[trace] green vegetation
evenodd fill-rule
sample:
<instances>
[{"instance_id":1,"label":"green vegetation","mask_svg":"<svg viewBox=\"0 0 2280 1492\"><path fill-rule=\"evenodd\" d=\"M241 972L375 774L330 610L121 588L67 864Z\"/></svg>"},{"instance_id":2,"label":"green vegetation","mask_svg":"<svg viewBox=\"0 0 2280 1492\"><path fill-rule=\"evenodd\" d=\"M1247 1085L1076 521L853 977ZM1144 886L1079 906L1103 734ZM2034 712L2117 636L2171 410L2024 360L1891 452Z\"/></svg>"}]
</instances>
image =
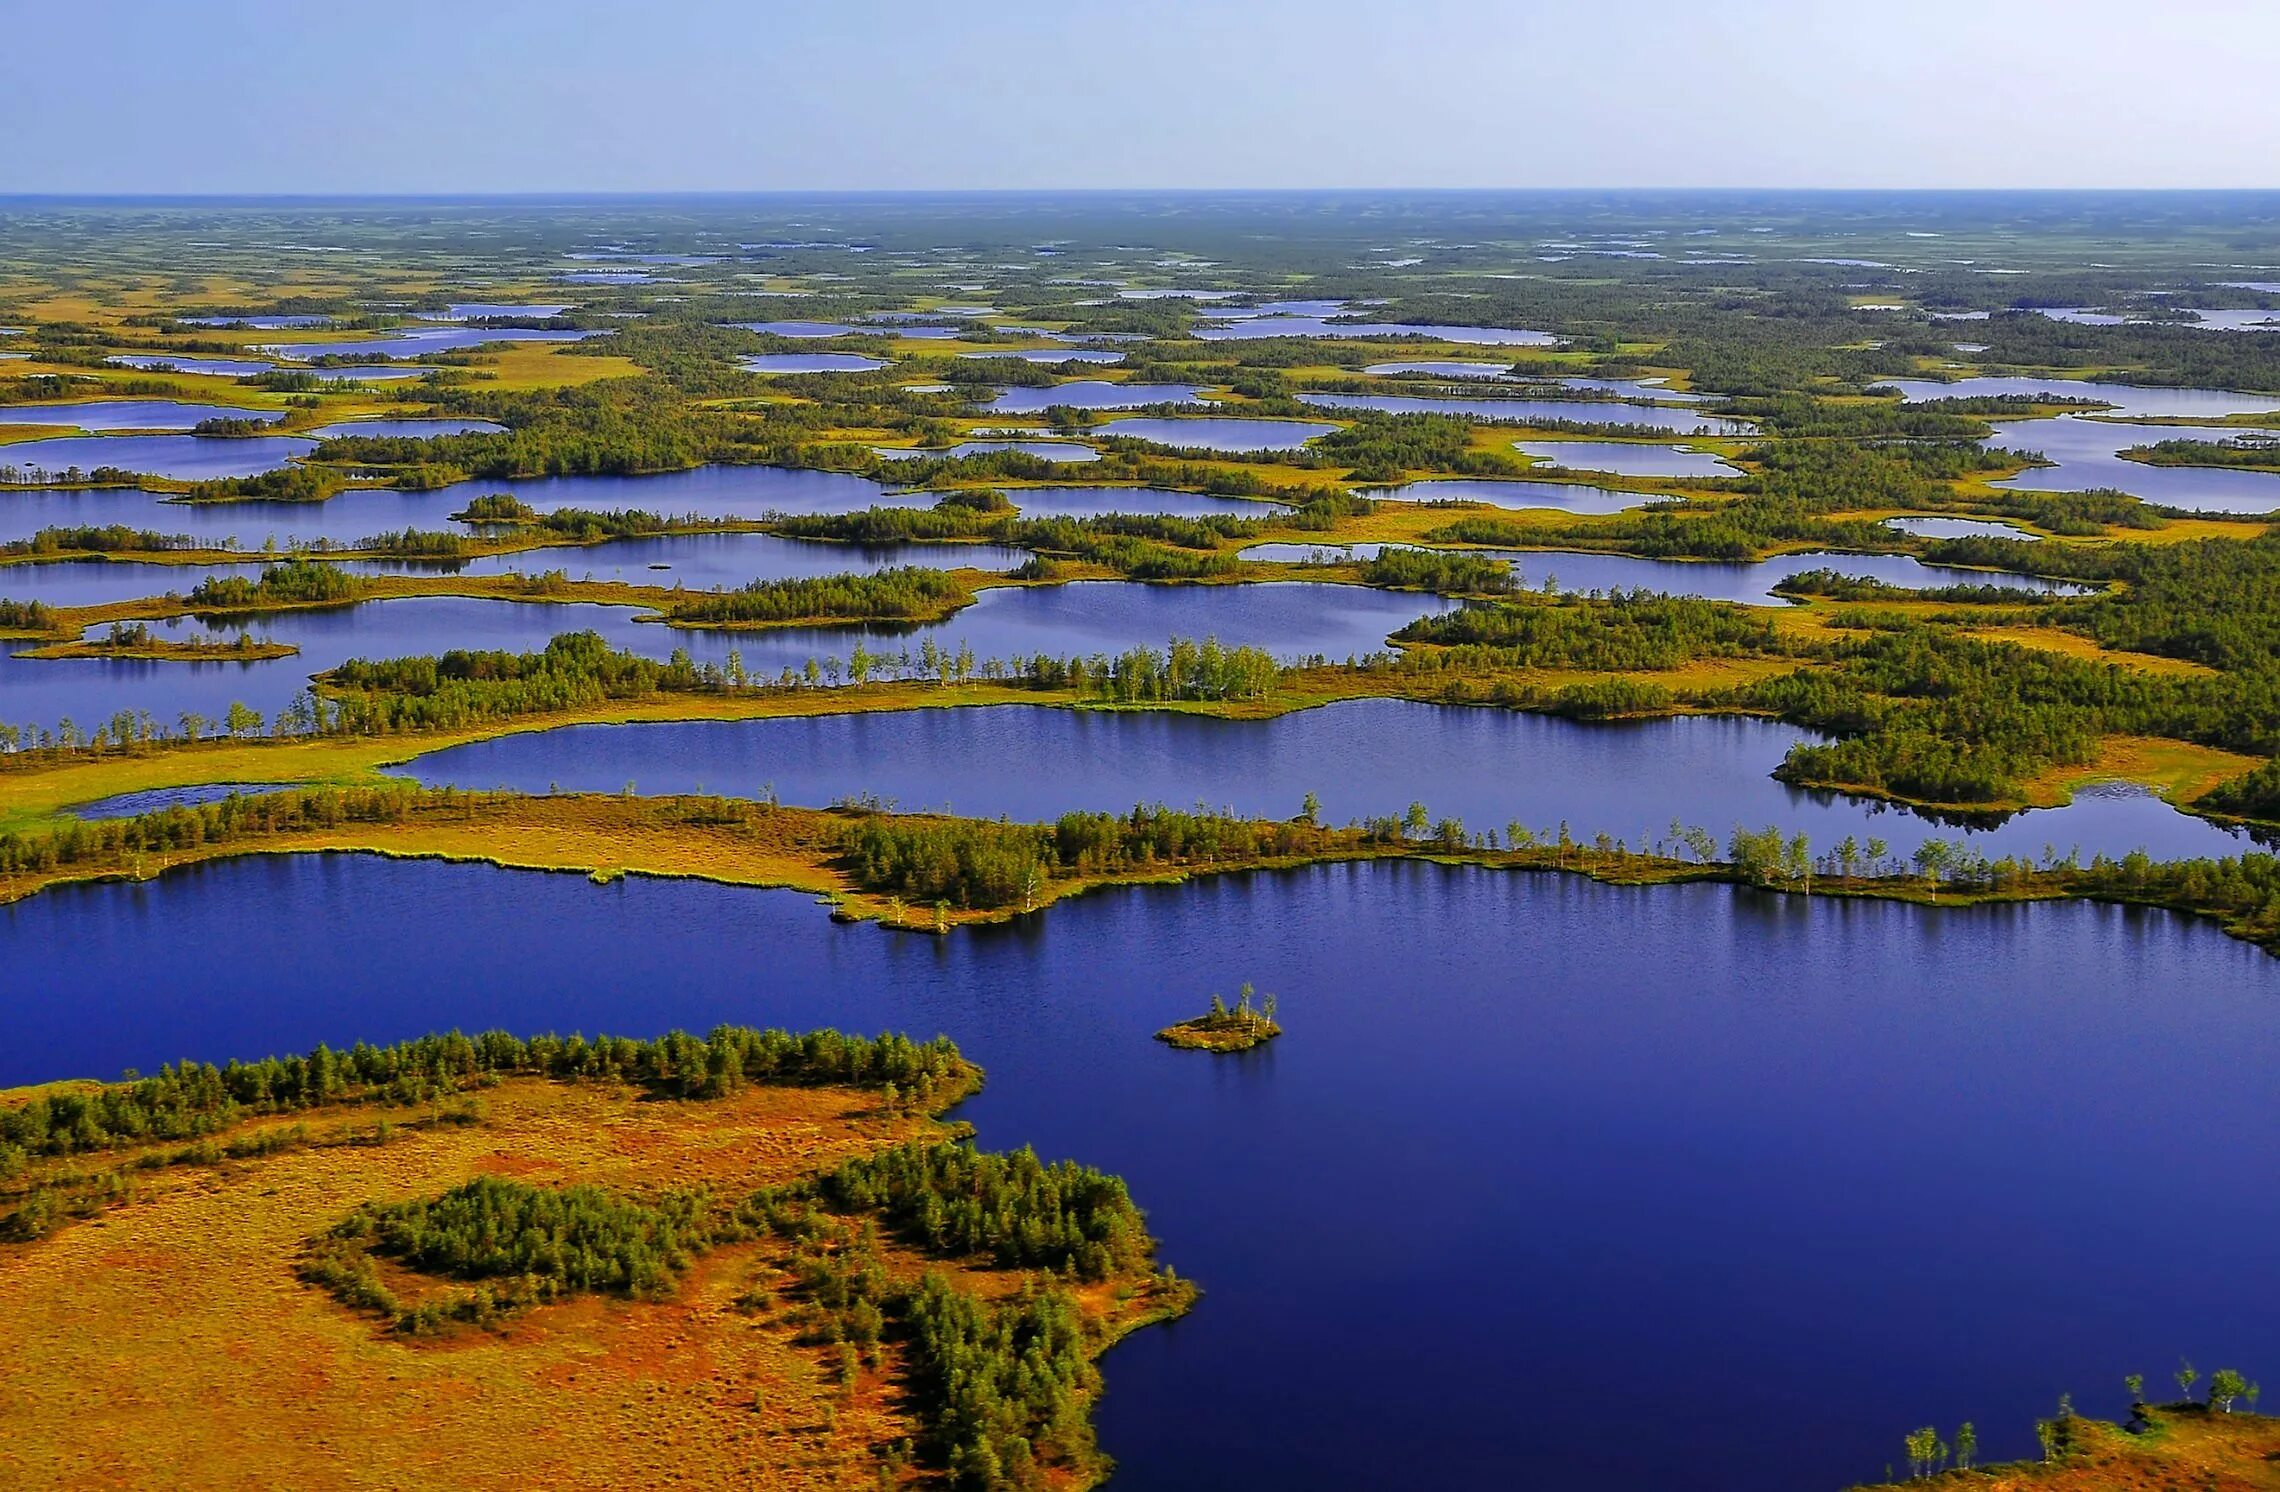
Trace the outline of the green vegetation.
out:
<instances>
[{"instance_id":1,"label":"green vegetation","mask_svg":"<svg viewBox=\"0 0 2280 1492\"><path fill-rule=\"evenodd\" d=\"M1266 996L1256 1009L1253 1005L1254 990L1247 981L1240 988L1237 1005L1232 1009L1215 993L1208 1013L1176 1023L1157 1032L1155 1038L1177 1048L1218 1052L1248 1051L1282 1034L1276 1019L1277 999L1272 993Z\"/></svg>"}]
</instances>

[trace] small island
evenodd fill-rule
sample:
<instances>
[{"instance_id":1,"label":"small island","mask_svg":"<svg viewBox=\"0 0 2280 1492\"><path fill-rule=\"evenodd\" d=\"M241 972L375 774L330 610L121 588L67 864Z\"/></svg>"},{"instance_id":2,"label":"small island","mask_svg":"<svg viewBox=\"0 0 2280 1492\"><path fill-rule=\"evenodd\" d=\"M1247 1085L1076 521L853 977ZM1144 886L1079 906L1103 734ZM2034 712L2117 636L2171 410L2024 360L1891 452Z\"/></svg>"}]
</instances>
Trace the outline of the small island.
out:
<instances>
[{"instance_id":1,"label":"small island","mask_svg":"<svg viewBox=\"0 0 2280 1492\"><path fill-rule=\"evenodd\" d=\"M160 638L144 623L115 623L105 636L62 641L24 651L16 656L38 659L68 659L101 658L152 661L262 661L291 656L300 651L296 645L265 640L259 641L242 632L234 640L217 636L199 636L181 640Z\"/></svg>"},{"instance_id":2,"label":"small island","mask_svg":"<svg viewBox=\"0 0 2280 1492\"><path fill-rule=\"evenodd\" d=\"M1275 1018L1277 998L1269 993L1254 1007L1254 987L1247 981L1240 987L1237 1005L1230 1010L1223 998L1214 994L1209 1013L1168 1026L1156 1033L1156 1039L1182 1049L1230 1052L1248 1051L1282 1034Z\"/></svg>"}]
</instances>

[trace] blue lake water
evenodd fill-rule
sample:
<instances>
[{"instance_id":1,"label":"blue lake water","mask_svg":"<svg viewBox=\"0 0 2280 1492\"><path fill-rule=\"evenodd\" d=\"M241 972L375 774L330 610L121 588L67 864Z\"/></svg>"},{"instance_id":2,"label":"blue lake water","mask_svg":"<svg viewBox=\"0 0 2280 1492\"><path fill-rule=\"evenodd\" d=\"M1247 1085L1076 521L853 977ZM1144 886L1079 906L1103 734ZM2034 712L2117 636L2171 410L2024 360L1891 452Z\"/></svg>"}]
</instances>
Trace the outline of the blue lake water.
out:
<instances>
[{"instance_id":1,"label":"blue lake water","mask_svg":"<svg viewBox=\"0 0 2280 1492\"><path fill-rule=\"evenodd\" d=\"M984 439L964 441L938 448L874 447L876 454L891 460L922 458L956 459L972 455L999 452L1017 452L1051 462L1080 463L1099 460L1099 453L1088 446L1072 441Z\"/></svg>"},{"instance_id":2,"label":"blue lake water","mask_svg":"<svg viewBox=\"0 0 2280 1492\"><path fill-rule=\"evenodd\" d=\"M254 419L273 422L283 417L281 411L158 399L118 399L56 404L0 404L0 424L68 426L90 431L184 431L209 419ZM0 461L7 461L10 447L0 445Z\"/></svg>"},{"instance_id":3,"label":"blue lake water","mask_svg":"<svg viewBox=\"0 0 2280 1492\"><path fill-rule=\"evenodd\" d=\"M123 354L110 357L107 361L122 366L151 371L169 371L187 374L234 377L247 377L271 371L277 366L274 362L220 357L165 354Z\"/></svg>"},{"instance_id":4,"label":"blue lake water","mask_svg":"<svg viewBox=\"0 0 2280 1492\"><path fill-rule=\"evenodd\" d=\"M1094 365L1111 365L1123 362L1128 355L1124 352L1102 349L1067 349L1056 348L1013 351L963 352L957 355L966 359L1009 358L1031 363L1054 365L1071 362L1077 362Z\"/></svg>"},{"instance_id":5,"label":"blue lake water","mask_svg":"<svg viewBox=\"0 0 2280 1492\"><path fill-rule=\"evenodd\" d=\"M801 339L828 339L856 333L857 328L839 323L799 320L773 320L765 321L730 323L741 328L776 336Z\"/></svg>"},{"instance_id":6,"label":"blue lake water","mask_svg":"<svg viewBox=\"0 0 2280 1492\"><path fill-rule=\"evenodd\" d=\"M1040 388L1020 387L1006 389L984 407L990 412L1003 414L1036 413L1056 406L1094 410L1123 409L1162 403L1195 403L1200 390L1191 384L1117 383L1092 380L1077 380Z\"/></svg>"},{"instance_id":7,"label":"blue lake water","mask_svg":"<svg viewBox=\"0 0 2280 1492\"><path fill-rule=\"evenodd\" d=\"M303 329L328 325L333 318L321 315L296 315L263 314L246 316L177 317L183 325L264 330L282 330Z\"/></svg>"},{"instance_id":8,"label":"blue lake water","mask_svg":"<svg viewBox=\"0 0 2280 1492\"><path fill-rule=\"evenodd\" d=\"M2044 536L2005 522L1938 516L1904 516L1882 520L1885 526L1913 535L1937 539L1982 537L2038 541Z\"/></svg>"},{"instance_id":9,"label":"blue lake water","mask_svg":"<svg viewBox=\"0 0 2280 1492\"><path fill-rule=\"evenodd\" d=\"M2181 418L2220 418L2231 413L2254 413L2280 410L2280 397L2204 388L2167 388L2052 377L2026 376L1975 376L1948 382L1924 379L1880 379L1877 384L1897 389L1909 400L2053 393L2064 397L2104 401L2115 406L2111 413L2118 416Z\"/></svg>"},{"instance_id":10,"label":"blue lake water","mask_svg":"<svg viewBox=\"0 0 2280 1492\"><path fill-rule=\"evenodd\" d=\"M850 353L820 353L808 354L787 353L751 355L740 358L739 365L748 371L765 374L856 373L875 371L888 366L886 360Z\"/></svg>"},{"instance_id":11,"label":"blue lake water","mask_svg":"<svg viewBox=\"0 0 2280 1492\"><path fill-rule=\"evenodd\" d=\"M790 539L755 532L627 539L574 547L555 547L475 559L448 566L413 562L350 562L355 570L380 573L537 574L560 569L571 578L704 590L737 587L753 581L867 572L906 566L1004 571L1017 568L1031 557L1025 551L997 545L969 543L907 543L864 545ZM0 567L0 594L6 594L8 571Z\"/></svg>"},{"instance_id":12,"label":"blue lake water","mask_svg":"<svg viewBox=\"0 0 2280 1492\"><path fill-rule=\"evenodd\" d=\"M647 1033L725 1021L951 1034L991 1079L959 1112L984 1144L1079 1158L1127 1177L1171 1263L1207 1290L1187 1320L1139 1333L1107 1355L1100 1427L1123 1489L1471 1487L1502 1484L1522 1453L1535 1485L1633 1491L1711 1485L1819 1492L1879 1474L1908 1426L1977 1421L1989 1459L2032 1455L2031 1422L2068 1389L2087 1413L2119 1413L2121 1372L2175 1360L2256 1363L2280 1335L2280 1301L2240 1285L2280 1265L2280 1140L2270 1123L2280 965L2209 927L2134 909L2049 905L1953 910L1767 896L1716 885L1624 889L1553 876L1384 863L1096 894L1011 927L938 939L833 924L801 894L338 856L252 857L137 884L66 888L0 910L0 962L26 996L0 1006L0 1082L25 1082L468 1028ZM1148 1035L1247 979L1280 996L1285 1039L1241 1061L1170 1051ZM2183 1240L2226 1239L2228 1268L2146 1269ZM2177 1165L2178 1128L2224 1136L2224 1164ZM1740 1470L1736 1426L1780 1425L1780 1451ZM1529 1406L1525 1451L1514 1446L1514 1405Z\"/></svg>"},{"instance_id":13,"label":"blue lake water","mask_svg":"<svg viewBox=\"0 0 2280 1492\"><path fill-rule=\"evenodd\" d=\"M44 527L116 524L196 537L205 547L280 548L323 540L342 546L384 532L413 528L467 532L450 517L479 495L510 491L540 511L564 509L642 509L674 517L762 518L774 513L812 514L858 511L873 506L926 506L935 495L895 492L869 479L843 474L770 466L721 465L645 476L574 476L511 481L474 480L425 491L353 487L317 503L266 502L182 503L132 489L47 489L0 493L0 542L29 538Z\"/></svg>"},{"instance_id":14,"label":"blue lake water","mask_svg":"<svg viewBox=\"0 0 2280 1492\"><path fill-rule=\"evenodd\" d=\"M1255 499L1221 497L1195 493L1135 487L1038 487L1006 487L1005 494L1025 516L1091 516L1106 513L1138 513L1198 516L1221 514L1255 518L1268 517L1288 510L1284 505Z\"/></svg>"},{"instance_id":15,"label":"blue lake water","mask_svg":"<svg viewBox=\"0 0 2280 1492\"><path fill-rule=\"evenodd\" d=\"M488 421L473 419L438 418L406 418L402 419L365 419L345 421L314 428L301 433L320 439L342 436L381 438L391 437L420 439L450 435L480 433L503 433L507 427Z\"/></svg>"},{"instance_id":16,"label":"blue lake water","mask_svg":"<svg viewBox=\"0 0 2280 1492\"><path fill-rule=\"evenodd\" d=\"M356 365L318 368L295 367L291 370L299 376L341 383L382 383L411 380L444 370L438 368L419 366Z\"/></svg>"},{"instance_id":17,"label":"blue lake water","mask_svg":"<svg viewBox=\"0 0 2280 1492\"><path fill-rule=\"evenodd\" d=\"M525 304L482 302L455 302L440 311L426 311L414 313L419 319L441 321L458 321L489 318L551 318L576 308L574 303L539 303Z\"/></svg>"},{"instance_id":18,"label":"blue lake water","mask_svg":"<svg viewBox=\"0 0 2280 1492\"><path fill-rule=\"evenodd\" d=\"M1988 444L2042 455L2057 465L2030 469L1994 485L2024 491L2083 491L2110 488L2128 492L2148 502L2203 512L2264 513L2280 507L2280 473L2228 468L2160 466L2120 458L2120 450L2170 439L2224 440L2235 432L2189 427L2132 424L2068 416L2006 423Z\"/></svg>"},{"instance_id":19,"label":"blue lake water","mask_svg":"<svg viewBox=\"0 0 2280 1492\"><path fill-rule=\"evenodd\" d=\"M365 339L273 345L260 349L286 359L309 360L326 356L404 358L510 342L568 342L610 334L606 331L494 327L438 327L417 329Z\"/></svg>"},{"instance_id":20,"label":"blue lake water","mask_svg":"<svg viewBox=\"0 0 2280 1492\"><path fill-rule=\"evenodd\" d=\"M106 604L146 597L188 593L208 575L258 578L265 566L259 563L183 566L129 561L85 559L34 563L16 562L0 565L0 598L19 602L36 601L58 608Z\"/></svg>"},{"instance_id":21,"label":"blue lake water","mask_svg":"<svg viewBox=\"0 0 2280 1492\"><path fill-rule=\"evenodd\" d=\"M1343 323L1312 316L1264 316L1196 327L1193 336L1205 341L1258 339L1277 337L1374 339L1379 338L1419 338L1448 343L1479 345L1545 346L1554 344L1560 339L1538 331L1495 327L1354 322Z\"/></svg>"},{"instance_id":22,"label":"blue lake water","mask_svg":"<svg viewBox=\"0 0 2280 1492\"><path fill-rule=\"evenodd\" d=\"M1203 417L1193 418L1133 417L1110 420L1096 428L1098 434L1148 440L1171 446L1226 451L1296 450L1313 438L1334 431L1335 425L1283 420Z\"/></svg>"},{"instance_id":23,"label":"blue lake water","mask_svg":"<svg viewBox=\"0 0 2280 1492\"><path fill-rule=\"evenodd\" d=\"M297 437L207 437L167 434L55 437L0 446L0 472L12 470L22 474L9 480L49 481L73 469L88 471L107 466L162 478L194 480L249 476L281 468L313 449L315 442Z\"/></svg>"},{"instance_id":24,"label":"blue lake water","mask_svg":"<svg viewBox=\"0 0 2280 1492\"><path fill-rule=\"evenodd\" d=\"M1556 582L1556 590L1570 594L1635 590L1760 606L1791 604L1770 589L1779 581L1795 574L1823 569L1911 588L1978 584L2031 593L2072 594L2083 588L2031 576L1923 563L1907 555L1875 555L1812 551L1777 556L1762 561L1738 562L1658 559L1580 551L1472 549L1463 553L1507 561L1518 584L1538 590ZM1386 548L1418 549L1425 546L1366 542L1346 545L1279 542L1249 546L1240 552L1240 558L1301 563L1317 559L1328 562L1373 558Z\"/></svg>"},{"instance_id":25,"label":"blue lake water","mask_svg":"<svg viewBox=\"0 0 2280 1492\"><path fill-rule=\"evenodd\" d=\"M1527 440L1514 443L1516 450L1547 465L1576 470L1601 471L1620 476L1647 476L1687 478L1739 476L1740 470L1713 453L1691 450L1683 446L1614 441Z\"/></svg>"},{"instance_id":26,"label":"blue lake water","mask_svg":"<svg viewBox=\"0 0 2280 1492\"><path fill-rule=\"evenodd\" d=\"M914 628L848 626L734 631L693 630L639 622L637 609L581 603L542 603L426 597L217 620L210 624L299 647L298 656L262 661L203 662L20 658L0 649L0 718L50 727L65 716L89 723L123 709L141 709L170 724L185 710L217 718L236 700L272 716L304 687L308 676L346 660L440 653L455 648L535 651L559 633L592 629L614 645L660 659L681 648L698 660L722 663L735 651L753 673L768 677L825 657L846 658L859 641L872 653L918 653L928 638L951 653L970 646L977 660L1117 653L1136 646L1162 647L1174 635L1258 646L1288 660L1318 655L1340 661L1384 648L1389 634L1419 616L1452 608L1443 598L1316 583L1191 586L1088 580L1052 587L991 589L948 621ZM191 620L161 635L204 633L209 624ZM196 582L193 571L179 583L185 592Z\"/></svg>"},{"instance_id":27,"label":"blue lake water","mask_svg":"<svg viewBox=\"0 0 2280 1492\"><path fill-rule=\"evenodd\" d=\"M1490 422L1539 424L1561 422L1646 426L1679 434L1716 437L1751 434L1756 427L1749 421L1704 415L1688 409L1665 408L1658 405L1601 400L1555 400L1301 393L1298 400L1315 406L1341 410L1373 410L1391 413L1445 413Z\"/></svg>"},{"instance_id":28,"label":"blue lake water","mask_svg":"<svg viewBox=\"0 0 2280 1492\"><path fill-rule=\"evenodd\" d=\"M1553 508L1581 514L1605 514L1632 510L1654 502L1670 500L1668 495L1624 492L1585 484L1481 479L1430 479L1364 493L1374 499L1413 502L1455 502L1480 503L1508 509Z\"/></svg>"},{"instance_id":29,"label":"blue lake water","mask_svg":"<svg viewBox=\"0 0 2280 1492\"><path fill-rule=\"evenodd\" d=\"M1501 379L1509 375L1510 365L1506 363L1435 359L1389 361L1368 366L1363 371L1369 375L1388 376L1410 374L1462 378Z\"/></svg>"},{"instance_id":30,"label":"blue lake water","mask_svg":"<svg viewBox=\"0 0 2280 1492\"><path fill-rule=\"evenodd\" d=\"M2067 808L2027 812L1986 828L1958 828L1868 799L1793 788L1770 776L1791 745L1814 737L1778 722L1709 717L1594 725L1506 710L1363 699L1260 721L1224 721L1174 713L1072 710L1020 705L745 721L566 727L448 748L416 759L400 770L430 785L545 791L715 792L818 807L869 795L909 810L1043 823L1071 811L1123 811L1138 803L1203 804L1250 817L1289 818L1313 792L1328 824L1400 813L1413 799L1478 831L1515 824L1551 834L1563 820L1582 839L1604 832L1640 847L1665 837L1673 820L1706 828L1722 842L1733 828L1777 825L1827 851L1847 836L1882 839L1900 856L1931 838L1967 842L1984 854L2039 858L2048 847L2117 857L2141 848L2160 857L2236 854L2255 846L2244 835L2179 812L2148 792L2114 789L2083 791Z\"/></svg>"}]
</instances>

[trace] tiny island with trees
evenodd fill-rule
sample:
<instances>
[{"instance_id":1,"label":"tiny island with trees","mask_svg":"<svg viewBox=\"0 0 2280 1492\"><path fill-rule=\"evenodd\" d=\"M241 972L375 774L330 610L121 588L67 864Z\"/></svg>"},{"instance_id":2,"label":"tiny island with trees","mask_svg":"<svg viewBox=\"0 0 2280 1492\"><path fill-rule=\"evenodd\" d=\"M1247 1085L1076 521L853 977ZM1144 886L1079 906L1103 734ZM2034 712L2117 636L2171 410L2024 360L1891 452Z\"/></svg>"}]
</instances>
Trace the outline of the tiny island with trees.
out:
<instances>
[{"instance_id":1,"label":"tiny island with trees","mask_svg":"<svg viewBox=\"0 0 2280 1492\"><path fill-rule=\"evenodd\" d=\"M1274 994L1256 997L1251 982L1241 984L1236 1005L1231 1009L1222 996L1214 993L1208 1013L1169 1025L1156 1033L1156 1039L1179 1049L1226 1053L1248 1051L1280 1036L1282 1029L1276 1020L1278 1001Z\"/></svg>"}]
</instances>

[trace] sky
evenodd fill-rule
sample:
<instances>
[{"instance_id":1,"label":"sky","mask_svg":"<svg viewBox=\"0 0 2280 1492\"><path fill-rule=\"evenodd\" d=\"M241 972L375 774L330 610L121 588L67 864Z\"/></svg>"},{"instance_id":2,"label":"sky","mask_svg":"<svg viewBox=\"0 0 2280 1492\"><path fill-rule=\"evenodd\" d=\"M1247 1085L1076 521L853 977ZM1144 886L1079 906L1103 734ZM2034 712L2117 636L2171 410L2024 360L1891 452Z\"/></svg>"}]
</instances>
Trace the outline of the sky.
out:
<instances>
[{"instance_id":1,"label":"sky","mask_svg":"<svg viewBox=\"0 0 2280 1492\"><path fill-rule=\"evenodd\" d=\"M2269 107L2280 51L2280 5L2268 0L1933 0L1886 6L1847 0L644 0L397 0L343 4L288 0L15 0L6 9L0 193L398 193L1110 188L1535 187L2280 187L2280 110Z\"/></svg>"}]
</instances>

